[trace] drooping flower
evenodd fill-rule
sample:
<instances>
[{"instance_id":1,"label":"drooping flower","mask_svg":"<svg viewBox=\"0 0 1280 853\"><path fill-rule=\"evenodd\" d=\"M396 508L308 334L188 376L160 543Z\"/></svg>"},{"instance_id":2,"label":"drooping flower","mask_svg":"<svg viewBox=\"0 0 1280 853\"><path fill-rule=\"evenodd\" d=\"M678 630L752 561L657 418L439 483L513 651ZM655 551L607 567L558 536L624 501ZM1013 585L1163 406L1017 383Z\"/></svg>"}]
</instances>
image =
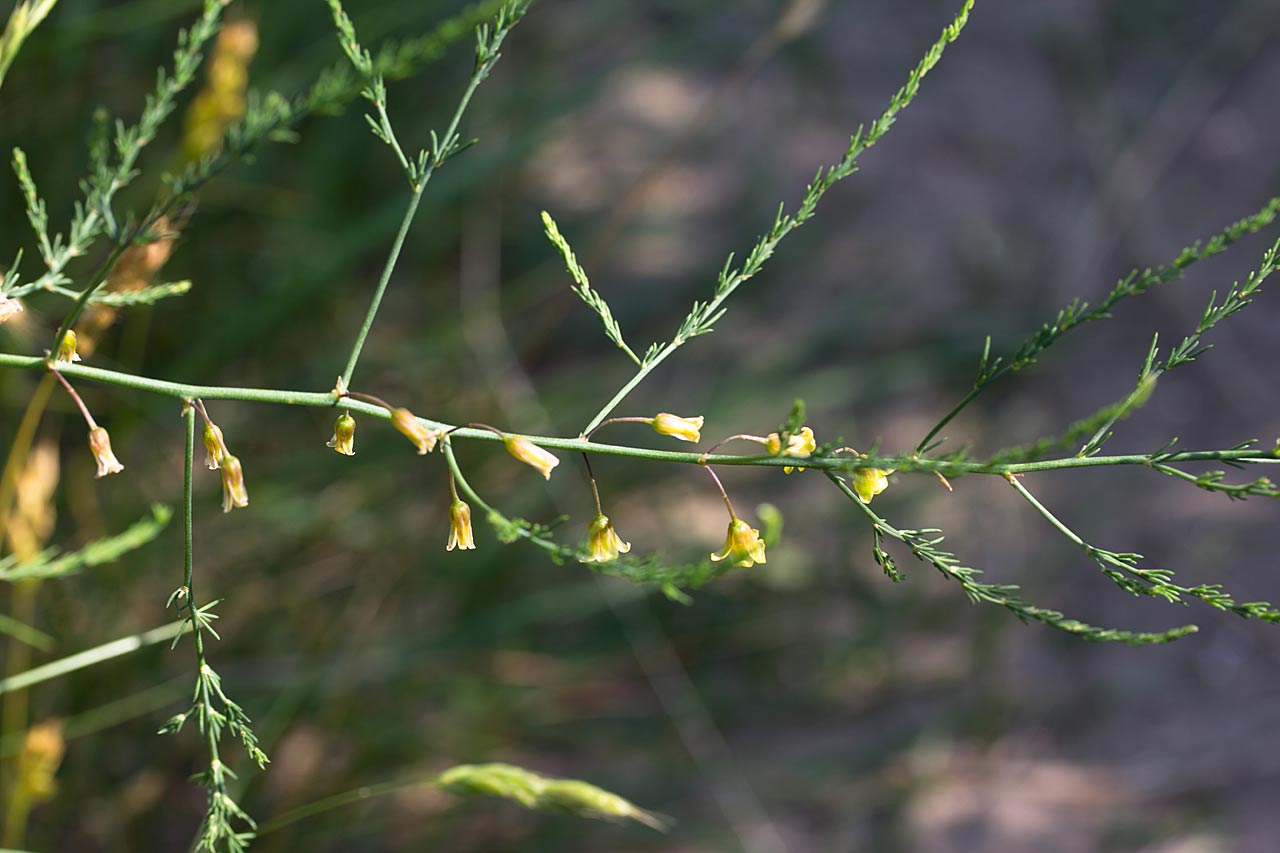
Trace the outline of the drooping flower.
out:
<instances>
[{"instance_id":1,"label":"drooping flower","mask_svg":"<svg viewBox=\"0 0 1280 853\"><path fill-rule=\"evenodd\" d=\"M96 475L97 478L122 471L124 467L118 460L112 450L109 435L105 428L95 426L90 430L88 439L90 447L98 467Z\"/></svg>"},{"instance_id":2,"label":"drooping flower","mask_svg":"<svg viewBox=\"0 0 1280 853\"><path fill-rule=\"evenodd\" d=\"M553 469L559 464L560 460L554 455L521 436L511 435L504 435L503 440L507 450L512 456L536 469L543 474L545 479L549 480Z\"/></svg>"},{"instance_id":3,"label":"drooping flower","mask_svg":"<svg viewBox=\"0 0 1280 853\"><path fill-rule=\"evenodd\" d=\"M335 421L333 437L327 442L327 446L342 454L350 456L354 456L354 434L356 426L356 422L349 412L343 412Z\"/></svg>"},{"instance_id":4,"label":"drooping flower","mask_svg":"<svg viewBox=\"0 0 1280 853\"><path fill-rule=\"evenodd\" d=\"M874 497L887 489L889 485L888 475L894 472L872 467L854 469L852 476L854 491L863 502L869 504Z\"/></svg>"},{"instance_id":5,"label":"drooping flower","mask_svg":"<svg viewBox=\"0 0 1280 853\"><path fill-rule=\"evenodd\" d=\"M464 550L476 549L471 521L471 511L469 505L459 499L455 499L449 508L450 522L450 530L446 550L451 551L455 549Z\"/></svg>"},{"instance_id":6,"label":"drooping flower","mask_svg":"<svg viewBox=\"0 0 1280 853\"><path fill-rule=\"evenodd\" d=\"M223 486L223 509L224 513L230 512L233 507L246 507L249 501L241 464L238 458L227 453L221 458L221 474Z\"/></svg>"},{"instance_id":7,"label":"drooping flower","mask_svg":"<svg viewBox=\"0 0 1280 853\"><path fill-rule=\"evenodd\" d=\"M24 310L22 303L15 299L0 295L0 324L2 324L15 315Z\"/></svg>"},{"instance_id":8,"label":"drooping flower","mask_svg":"<svg viewBox=\"0 0 1280 853\"><path fill-rule=\"evenodd\" d=\"M681 440L695 443L700 441L700 432L705 420L703 416L685 418L669 413L659 413L650 422L655 432L659 434L671 436Z\"/></svg>"},{"instance_id":9,"label":"drooping flower","mask_svg":"<svg viewBox=\"0 0 1280 853\"><path fill-rule=\"evenodd\" d=\"M628 553L631 548L630 544L621 540L608 517L599 513L590 524L587 546L588 556L579 558L581 562L606 562L616 559L620 553Z\"/></svg>"},{"instance_id":10,"label":"drooping flower","mask_svg":"<svg viewBox=\"0 0 1280 853\"><path fill-rule=\"evenodd\" d=\"M735 565L742 567L750 567L756 563L767 563L764 542L760 539L759 530L751 528L747 523L735 517L730 522L725 546L722 551L711 555L713 561L729 560Z\"/></svg>"},{"instance_id":11,"label":"drooping flower","mask_svg":"<svg viewBox=\"0 0 1280 853\"><path fill-rule=\"evenodd\" d=\"M77 336L74 330L68 330L62 340L54 363L69 364L82 361L77 351Z\"/></svg>"},{"instance_id":12,"label":"drooping flower","mask_svg":"<svg viewBox=\"0 0 1280 853\"><path fill-rule=\"evenodd\" d=\"M206 421L202 433L202 441L206 449L206 467L211 470L217 470L224 455L222 430L210 421Z\"/></svg>"},{"instance_id":13,"label":"drooping flower","mask_svg":"<svg viewBox=\"0 0 1280 853\"><path fill-rule=\"evenodd\" d=\"M392 416L393 426L412 441L417 447L418 455L426 455L434 449L438 439L436 432L430 430L420 423L412 413L406 408L393 409Z\"/></svg>"},{"instance_id":14,"label":"drooping flower","mask_svg":"<svg viewBox=\"0 0 1280 853\"><path fill-rule=\"evenodd\" d=\"M788 435L787 447L783 448L780 435L776 433L768 434L766 448L774 455L782 455L807 458L817 449L816 440L811 427L805 426L799 432ZM784 472L788 474L792 472L793 467L784 467ZM801 466L800 471L806 470Z\"/></svg>"}]
</instances>

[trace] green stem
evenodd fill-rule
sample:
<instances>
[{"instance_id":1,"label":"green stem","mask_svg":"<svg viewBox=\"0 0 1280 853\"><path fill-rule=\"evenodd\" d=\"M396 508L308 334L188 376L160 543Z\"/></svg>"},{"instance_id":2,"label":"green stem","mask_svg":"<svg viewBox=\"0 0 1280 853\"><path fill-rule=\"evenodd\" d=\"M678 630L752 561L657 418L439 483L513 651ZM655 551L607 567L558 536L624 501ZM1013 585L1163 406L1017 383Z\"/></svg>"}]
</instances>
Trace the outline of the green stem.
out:
<instances>
[{"instance_id":1,"label":"green stem","mask_svg":"<svg viewBox=\"0 0 1280 853\"><path fill-rule=\"evenodd\" d=\"M581 433L590 435L628 395L638 385L648 376L650 372L675 351L683 341L679 343L673 340L653 358L643 363L637 372L609 401L588 423ZM723 297L718 297L713 304L718 306L728 294Z\"/></svg>"},{"instance_id":2,"label":"green stem","mask_svg":"<svg viewBox=\"0 0 1280 853\"><path fill-rule=\"evenodd\" d=\"M438 776L434 774L430 776L406 780L398 780L363 786L318 800L293 809L265 822L257 832L258 836L269 834L304 819L348 805L413 787L438 785Z\"/></svg>"},{"instance_id":3,"label":"green stem","mask_svg":"<svg viewBox=\"0 0 1280 853\"><path fill-rule=\"evenodd\" d=\"M974 386L963 399L946 414L925 436L916 447L915 453L920 454L925 452L933 438L944 428L981 393L988 383L979 383Z\"/></svg>"},{"instance_id":4,"label":"green stem","mask_svg":"<svg viewBox=\"0 0 1280 853\"><path fill-rule=\"evenodd\" d=\"M362 326L358 333L343 373L343 380L348 386L364 344L378 311L379 307L420 202L426 184L425 180L414 190L384 268Z\"/></svg>"},{"instance_id":5,"label":"green stem","mask_svg":"<svg viewBox=\"0 0 1280 853\"><path fill-rule=\"evenodd\" d=\"M352 376L364 344L375 318L425 189L438 167L449 158L448 146L455 137L462 118L477 88L491 69L493 62L485 62L477 65L457 106L444 136L444 149L433 153L432 159L415 186L399 230L391 249L363 324L358 333L342 376L345 385L350 388ZM395 147L403 164L409 169L397 143ZM505 33L494 36L499 45Z\"/></svg>"},{"instance_id":6,"label":"green stem","mask_svg":"<svg viewBox=\"0 0 1280 853\"><path fill-rule=\"evenodd\" d=\"M107 281L110 270L129 244L128 240L118 242L90 280L92 284L79 294L72 306L63 320L54 337L51 352L54 356L60 351L63 340L68 332L90 302L91 298Z\"/></svg>"},{"instance_id":7,"label":"green stem","mask_svg":"<svg viewBox=\"0 0 1280 853\"><path fill-rule=\"evenodd\" d=\"M135 651L170 640L187 630L189 626L187 619L183 619L145 632L124 637L19 673L0 681L0 694L20 690Z\"/></svg>"},{"instance_id":8,"label":"green stem","mask_svg":"<svg viewBox=\"0 0 1280 853\"><path fill-rule=\"evenodd\" d=\"M809 457L804 460L805 467L826 471L848 471L860 468L894 469L902 473L938 471L945 475L1025 473L1036 471L1126 465L1152 466L1160 463L1218 461L1271 464L1280 460L1271 450L1239 449L1194 451L1160 455L1158 462L1149 454L1063 458L1006 464L976 461L954 461L919 457L912 455L857 458L835 457ZM385 408L348 397L336 399L331 392L310 392L225 386L205 386L159 380L127 373L77 364L60 366L59 371L69 376L178 399L205 398L323 408L341 407L377 418L390 419L391 413ZM795 457L764 455L709 455L693 452L667 451L599 443L578 438L524 436L537 445L558 450L593 453L675 463L771 467L795 467ZM486 429L453 426L437 420L417 418L427 429L450 431L453 436L475 440L500 441L503 437ZM0 367L48 370L45 360L40 357L0 354Z\"/></svg>"},{"instance_id":9,"label":"green stem","mask_svg":"<svg viewBox=\"0 0 1280 853\"><path fill-rule=\"evenodd\" d=\"M480 497L477 492L473 489L462 473L457 461L450 443L447 439L442 443L442 452L452 476L457 485L472 502L487 513L496 513L495 509Z\"/></svg>"}]
</instances>

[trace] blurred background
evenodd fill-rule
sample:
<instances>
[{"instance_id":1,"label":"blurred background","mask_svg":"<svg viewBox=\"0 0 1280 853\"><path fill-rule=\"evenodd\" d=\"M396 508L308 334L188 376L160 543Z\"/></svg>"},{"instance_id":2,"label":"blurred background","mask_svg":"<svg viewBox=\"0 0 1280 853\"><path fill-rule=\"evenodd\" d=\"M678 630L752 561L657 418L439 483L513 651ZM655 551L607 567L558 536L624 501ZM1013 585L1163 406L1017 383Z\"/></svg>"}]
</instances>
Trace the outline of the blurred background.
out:
<instances>
[{"instance_id":1,"label":"blurred background","mask_svg":"<svg viewBox=\"0 0 1280 853\"><path fill-rule=\"evenodd\" d=\"M241 804L261 821L358 786L429 777L458 762L509 761L551 775L584 778L675 819L671 834L524 811L504 801L462 801L420 785L273 828L254 850L969 851L1271 851L1280 832L1280 631L1195 605L1183 609L1121 593L998 479L900 477L875 506L898 527L941 526L963 561L1023 587L1029 600L1096 624L1150 630L1196 621L1202 632L1164 648L1091 645L968 602L956 586L899 552L905 583L891 584L873 562L866 523L819 475L730 469L722 475L740 511L770 501L786 519L768 562L695 591L693 606L496 539L477 518L478 551L446 554L448 490L440 457L420 458L384 423L361 419L354 459L329 452L332 412L215 401L209 408L246 468L252 506L224 517L216 474L196 471L197 594L224 599L211 659L250 716L273 763L261 774L229 744ZM1095 302L1130 268L1167 263L1184 246L1262 207L1279 185L1280 8L1269 0L985 1L887 137L734 299L716 334L689 342L617 412L705 414L707 437L773 430L799 396L820 439L904 453L967 391L986 335L1004 352L1077 295ZM478 143L433 179L361 362L355 386L432 417L572 436L632 373L576 297L537 216L551 210L636 348L669 338L694 299L708 298L726 254L748 250L783 200L793 207L816 167L839 159L856 124L874 119L959 5L950 1L542 0L515 31L462 126ZM192 383L328 390L344 362L408 196L400 168L352 104L344 115L304 121L296 142L269 146L207 187L155 280L192 280L190 294L113 318L88 363ZM55 795L31 811L23 847L41 851L184 851L203 811L203 792L186 780L208 760L194 730L161 739L154 731L190 699L194 652L162 643L46 683L8 704L0 751L12 763L31 725L59 719L63 747ZM57 229L66 228L95 107L131 120L199 4L190 0L62 0L20 54L0 95L0 148L24 147ZM1274 503L1235 503L1137 468L1028 476L1025 484L1090 542L1178 569L1182 583L1221 582L1241 600L1280 600ZM1206 300L1257 265L1275 227L1065 339L1037 365L997 385L944 433L981 454L1054 431L1129 392L1155 330L1168 345L1193 329ZM81 420L61 393L52 396L24 470L26 524L36 542L75 547L182 498L182 430L176 401L79 382L127 471L95 483ZM1149 452L1176 435L1190 449L1279 436L1277 305L1270 293L1213 335L1210 355L1166 377L1145 409L1118 427L1109 452ZM31 666L170 621L164 600L181 582L181 530L176 521L153 543L115 563L5 596L8 615L26 614L55 644L8 656ZM595 464L609 515L635 550L694 560L724 542L723 507L696 470L606 458ZM250 85L294 94L340 56L324 3L237 0L227 12L252 39ZM493 446L459 445L461 463L479 492L512 515L547 521L566 511L571 542L590 520L590 492L571 458L548 486ZM390 113L407 148L445 126L472 64L468 39L416 75L390 85ZM429 31L462 4L352 0L347 7L366 45ZM186 142L179 116L146 152L120 209L145 210ZM68 305L48 295L0 331L3 351L39 353ZM0 370L0 452L7 453L40 377ZM0 257L26 246L26 279L39 272L16 181L4 179ZM611 441L671 446L641 427L618 426Z\"/></svg>"}]
</instances>

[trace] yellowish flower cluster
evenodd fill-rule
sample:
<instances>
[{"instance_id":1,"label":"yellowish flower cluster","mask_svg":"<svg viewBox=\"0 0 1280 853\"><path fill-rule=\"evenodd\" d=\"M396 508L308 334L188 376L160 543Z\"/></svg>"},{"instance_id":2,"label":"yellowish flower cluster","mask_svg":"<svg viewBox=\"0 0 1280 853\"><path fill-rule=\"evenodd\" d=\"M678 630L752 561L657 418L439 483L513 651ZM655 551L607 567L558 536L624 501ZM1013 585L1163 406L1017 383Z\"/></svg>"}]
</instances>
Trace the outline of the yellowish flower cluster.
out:
<instances>
[{"instance_id":1,"label":"yellowish flower cluster","mask_svg":"<svg viewBox=\"0 0 1280 853\"><path fill-rule=\"evenodd\" d=\"M218 35L208 63L206 83L194 98L186 114L182 150L185 162L194 162L217 150L222 137L228 128L245 113L248 67L258 47L258 31L254 21L243 19L225 23Z\"/></svg>"}]
</instances>

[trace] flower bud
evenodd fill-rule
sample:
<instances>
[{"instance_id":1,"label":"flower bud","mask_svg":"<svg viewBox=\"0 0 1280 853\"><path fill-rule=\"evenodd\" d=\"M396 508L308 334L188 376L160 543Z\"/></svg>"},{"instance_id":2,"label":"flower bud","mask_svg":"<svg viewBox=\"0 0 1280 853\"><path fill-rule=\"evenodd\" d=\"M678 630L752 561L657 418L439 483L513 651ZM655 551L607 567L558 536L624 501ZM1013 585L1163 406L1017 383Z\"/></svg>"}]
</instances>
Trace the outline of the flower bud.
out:
<instances>
[{"instance_id":1,"label":"flower bud","mask_svg":"<svg viewBox=\"0 0 1280 853\"><path fill-rule=\"evenodd\" d=\"M474 538L471 520L471 511L469 505L459 499L455 499L449 508L450 524L450 530L446 550L451 551L456 548L460 550L470 550L475 549Z\"/></svg>"},{"instance_id":2,"label":"flower bud","mask_svg":"<svg viewBox=\"0 0 1280 853\"><path fill-rule=\"evenodd\" d=\"M737 518L733 518L729 525L726 543L722 551L711 555L711 560L717 562L728 558L735 566L750 567L756 563L766 563L765 546L759 535L759 530L751 528L747 523Z\"/></svg>"},{"instance_id":3,"label":"flower bud","mask_svg":"<svg viewBox=\"0 0 1280 853\"><path fill-rule=\"evenodd\" d=\"M62 340L55 362L59 364L68 364L82 361L77 351L77 336L74 330L68 330Z\"/></svg>"},{"instance_id":4,"label":"flower bud","mask_svg":"<svg viewBox=\"0 0 1280 853\"><path fill-rule=\"evenodd\" d=\"M392 411L392 420L394 427L407 437L415 444L419 455L426 455L434 449L438 439L436 433L423 426L409 410L404 408L399 408Z\"/></svg>"},{"instance_id":5,"label":"flower bud","mask_svg":"<svg viewBox=\"0 0 1280 853\"><path fill-rule=\"evenodd\" d=\"M671 436L681 440L695 443L700 441L700 432L705 420L703 416L698 416L691 418L684 418L668 413L660 413L651 420L651 425L656 433Z\"/></svg>"},{"instance_id":6,"label":"flower bud","mask_svg":"<svg viewBox=\"0 0 1280 853\"><path fill-rule=\"evenodd\" d=\"M588 556L580 558L580 562L586 563L593 562L606 562L616 559L619 553L628 553L631 548L630 544L622 541L616 532L607 516L599 513L590 524L588 541L587 546Z\"/></svg>"},{"instance_id":7,"label":"flower bud","mask_svg":"<svg viewBox=\"0 0 1280 853\"><path fill-rule=\"evenodd\" d=\"M523 436L505 435L503 439L507 450L515 458L533 467L543 474L544 478L549 480L553 469L561 462L556 456L534 444Z\"/></svg>"},{"instance_id":8,"label":"flower bud","mask_svg":"<svg viewBox=\"0 0 1280 853\"><path fill-rule=\"evenodd\" d=\"M333 437L327 442L327 446L342 454L350 456L354 456L354 435L356 423L353 417L347 412L343 412L335 421Z\"/></svg>"},{"instance_id":9,"label":"flower bud","mask_svg":"<svg viewBox=\"0 0 1280 853\"><path fill-rule=\"evenodd\" d=\"M224 513L230 512L233 507L246 507L249 501L241 464L237 457L233 456L228 453L221 458L221 474L223 486L223 509Z\"/></svg>"},{"instance_id":10,"label":"flower bud","mask_svg":"<svg viewBox=\"0 0 1280 853\"><path fill-rule=\"evenodd\" d=\"M219 427L206 420L201 437L207 453L206 458L206 465L209 470L217 470L224 454L223 447L223 435Z\"/></svg>"},{"instance_id":11,"label":"flower bud","mask_svg":"<svg viewBox=\"0 0 1280 853\"><path fill-rule=\"evenodd\" d=\"M2 324L15 315L24 310L22 303L15 299L0 295L0 324Z\"/></svg>"},{"instance_id":12,"label":"flower bud","mask_svg":"<svg viewBox=\"0 0 1280 853\"><path fill-rule=\"evenodd\" d=\"M98 466L96 477L100 478L106 475L122 471L124 466L120 463L112 451L109 434L105 428L99 427L93 427L89 433L89 444Z\"/></svg>"}]
</instances>

